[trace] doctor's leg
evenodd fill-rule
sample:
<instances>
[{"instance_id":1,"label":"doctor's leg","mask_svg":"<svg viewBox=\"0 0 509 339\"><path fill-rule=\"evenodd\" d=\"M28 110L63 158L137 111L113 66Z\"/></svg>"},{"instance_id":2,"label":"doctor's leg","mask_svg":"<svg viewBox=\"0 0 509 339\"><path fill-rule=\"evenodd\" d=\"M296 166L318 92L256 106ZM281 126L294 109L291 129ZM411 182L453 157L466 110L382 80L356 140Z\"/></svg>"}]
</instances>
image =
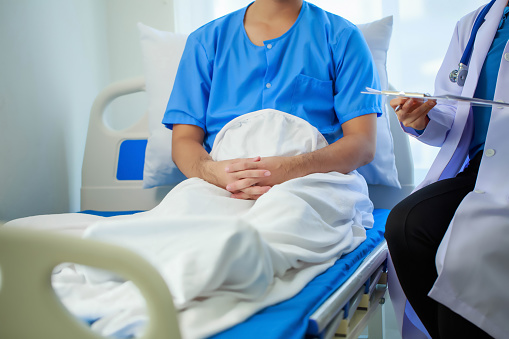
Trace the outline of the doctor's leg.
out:
<instances>
[{"instance_id":1,"label":"doctor's leg","mask_svg":"<svg viewBox=\"0 0 509 339\"><path fill-rule=\"evenodd\" d=\"M398 279L409 301L431 336L435 338L441 338L442 327L453 326L457 337L466 338L480 338L487 337L484 332L459 316L460 321L442 309L439 313L439 304L427 296L437 277L435 262L436 252L457 208L465 196L474 189L480 158L476 157L465 171L461 173L457 177L440 181L425 187L409 196L397 205L391 212L387 221L385 234ZM466 336L461 336L462 329L473 327L479 332L471 329L466 332ZM462 318L465 324L459 326ZM453 324L449 321L453 319L457 320Z\"/></svg>"},{"instance_id":2,"label":"doctor's leg","mask_svg":"<svg viewBox=\"0 0 509 339\"><path fill-rule=\"evenodd\" d=\"M453 184L453 179L448 179L423 188L411 195L394 207L389 216L387 222L385 235L399 282L407 298L432 338L439 338L438 331L436 302L427 296L437 277L435 258L437 250L457 207L465 195L474 188L467 182L460 185Z\"/></svg>"},{"instance_id":3,"label":"doctor's leg","mask_svg":"<svg viewBox=\"0 0 509 339\"><path fill-rule=\"evenodd\" d=\"M447 307L437 302L438 317L439 321L438 325L440 337L445 339L450 338L455 338L490 339L492 337L482 330L458 314L454 312Z\"/></svg>"}]
</instances>

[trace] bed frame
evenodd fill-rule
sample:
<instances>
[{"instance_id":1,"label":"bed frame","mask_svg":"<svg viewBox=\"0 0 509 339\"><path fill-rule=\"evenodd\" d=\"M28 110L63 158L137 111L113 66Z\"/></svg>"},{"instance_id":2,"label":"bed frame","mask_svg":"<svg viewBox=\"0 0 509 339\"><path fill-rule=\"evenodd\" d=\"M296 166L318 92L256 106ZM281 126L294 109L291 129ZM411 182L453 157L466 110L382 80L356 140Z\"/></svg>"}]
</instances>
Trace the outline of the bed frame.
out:
<instances>
[{"instance_id":1,"label":"bed frame","mask_svg":"<svg viewBox=\"0 0 509 339\"><path fill-rule=\"evenodd\" d=\"M142 258L126 249L94 241L39 231L0 227L0 338L84 338L102 338L68 313L56 296L51 286L51 274L54 267L63 262L72 262L112 270L133 281L147 301L147 307L150 319L144 338L180 338L176 314L168 288L156 270ZM144 114L135 125L125 130L117 131L109 127L105 122L104 114L109 104L121 96L144 91L144 79L140 77L112 84L104 89L97 97L92 107L83 166L81 196L81 210L110 211L148 210L156 206L172 187L171 186L143 189L141 180L119 179L118 171L119 155L125 142L134 140L142 142L148 138L148 113ZM355 273L316 310L309 320L310 325L306 338L357 338L364 328L369 324L369 338L383 338L381 307L387 287L387 272L386 263L388 252L386 244L383 240L363 261ZM390 209L413 190L413 168L408 138L401 130L394 114L390 114L391 129L395 146L396 164L402 189L383 186L370 186L370 196L377 208Z\"/></svg>"}]
</instances>

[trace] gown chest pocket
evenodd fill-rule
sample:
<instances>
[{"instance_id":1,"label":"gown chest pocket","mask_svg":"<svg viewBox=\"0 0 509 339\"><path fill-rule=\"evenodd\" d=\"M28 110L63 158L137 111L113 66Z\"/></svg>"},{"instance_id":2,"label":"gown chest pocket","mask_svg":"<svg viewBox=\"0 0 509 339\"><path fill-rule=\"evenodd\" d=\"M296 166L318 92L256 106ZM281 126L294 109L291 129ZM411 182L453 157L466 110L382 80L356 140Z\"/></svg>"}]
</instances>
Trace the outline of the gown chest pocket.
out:
<instances>
[{"instance_id":1,"label":"gown chest pocket","mask_svg":"<svg viewBox=\"0 0 509 339\"><path fill-rule=\"evenodd\" d=\"M337 118L335 113L334 106L333 84L332 80L323 81L300 73L295 79L292 97L291 113L306 120L316 127L321 133L328 132L333 129L334 122Z\"/></svg>"}]
</instances>

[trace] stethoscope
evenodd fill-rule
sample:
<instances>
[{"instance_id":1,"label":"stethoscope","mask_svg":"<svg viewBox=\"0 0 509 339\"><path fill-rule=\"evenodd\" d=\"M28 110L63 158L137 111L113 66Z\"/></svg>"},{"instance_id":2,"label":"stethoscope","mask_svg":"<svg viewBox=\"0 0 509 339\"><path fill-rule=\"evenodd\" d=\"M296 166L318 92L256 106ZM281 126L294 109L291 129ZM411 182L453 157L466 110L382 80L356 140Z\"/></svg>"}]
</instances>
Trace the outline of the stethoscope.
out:
<instances>
[{"instance_id":1,"label":"stethoscope","mask_svg":"<svg viewBox=\"0 0 509 339\"><path fill-rule=\"evenodd\" d=\"M460 86L464 86L465 81L468 73L468 64L472 55L473 47L476 35L480 27L483 23L486 15L496 0L492 0L491 2L486 5L475 20L469 40L461 58L458 68L454 70L450 73L449 78L451 82L456 83Z\"/></svg>"}]
</instances>

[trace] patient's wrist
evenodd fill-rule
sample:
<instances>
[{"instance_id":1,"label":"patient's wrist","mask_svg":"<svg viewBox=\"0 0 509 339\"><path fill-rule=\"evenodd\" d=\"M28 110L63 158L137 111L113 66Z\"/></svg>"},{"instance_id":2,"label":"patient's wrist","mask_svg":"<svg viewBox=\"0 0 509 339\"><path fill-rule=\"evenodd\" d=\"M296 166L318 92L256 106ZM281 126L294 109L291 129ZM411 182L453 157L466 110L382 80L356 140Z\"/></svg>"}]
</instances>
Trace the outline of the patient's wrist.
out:
<instances>
[{"instance_id":1,"label":"patient's wrist","mask_svg":"<svg viewBox=\"0 0 509 339\"><path fill-rule=\"evenodd\" d=\"M200 178L210 183L222 188L226 188L226 183L221 179L221 167L219 163L211 159L203 159L200 166L201 168ZM223 172L225 172L223 167Z\"/></svg>"},{"instance_id":2,"label":"patient's wrist","mask_svg":"<svg viewBox=\"0 0 509 339\"><path fill-rule=\"evenodd\" d=\"M299 156L288 157L287 169L290 175L291 179L297 178L299 177L303 177L314 172L310 169L308 157L311 157L310 152L306 155L297 155Z\"/></svg>"}]
</instances>

